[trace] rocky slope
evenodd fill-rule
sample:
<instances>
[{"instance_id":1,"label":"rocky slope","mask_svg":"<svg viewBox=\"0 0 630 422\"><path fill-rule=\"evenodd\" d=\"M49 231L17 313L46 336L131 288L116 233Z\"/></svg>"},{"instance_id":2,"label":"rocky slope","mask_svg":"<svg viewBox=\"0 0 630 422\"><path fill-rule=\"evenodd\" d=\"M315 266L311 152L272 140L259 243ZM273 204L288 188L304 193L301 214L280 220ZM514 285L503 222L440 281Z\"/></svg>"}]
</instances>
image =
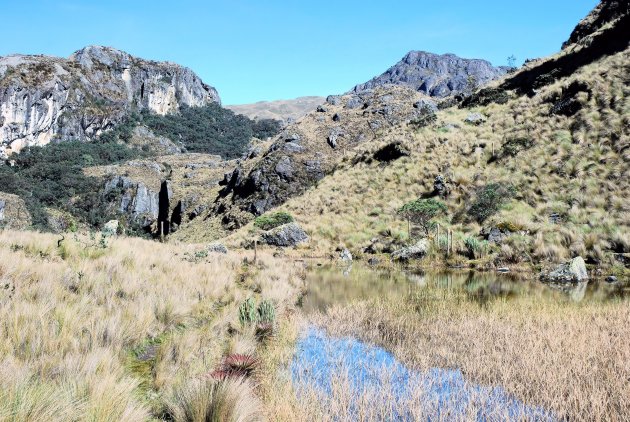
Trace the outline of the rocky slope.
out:
<instances>
[{"instance_id":1,"label":"rocky slope","mask_svg":"<svg viewBox=\"0 0 630 422\"><path fill-rule=\"evenodd\" d=\"M291 197L301 194L333 171L338 162L357 145L369 143L379 138L384 131L394 126L417 121L436 110L436 105L422 94L405 87L395 87L389 86L354 94L327 97L326 103L304 117L297 123L286 128L266 150L260 148L252 150L231 173L227 173L223 182L224 187L215 207L215 211L222 216L224 224L231 228L239 227L253 217L281 204Z\"/></svg>"},{"instance_id":2,"label":"rocky slope","mask_svg":"<svg viewBox=\"0 0 630 422\"><path fill-rule=\"evenodd\" d=\"M358 92L389 84L406 86L430 96L444 97L457 92L469 92L492 81L506 74L509 68L505 67L494 67L489 61L477 59L464 59L452 54L439 55L422 51L410 51L401 60L382 74L364 83L355 86L352 91Z\"/></svg>"},{"instance_id":3,"label":"rocky slope","mask_svg":"<svg viewBox=\"0 0 630 422\"><path fill-rule=\"evenodd\" d=\"M50 142L70 139L89 140L115 126L131 110L147 109L159 114L165 114L177 110L181 105L198 106L220 101L217 91L204 83L196 74L189 69L173 63L143 60L109 47L88 46L72 54L68 59L44 56L13 55L0 58L0 156L5 156L29 145L44 145Z\"/></svg>"},{"instance_id":4,"label":"rocky slope","mask_svg":"<svg viewBox=\"0 0 630 422\"><path fill-rule=\"evenodd\" d=\"M288 100L262 101L251 104L234 105L224 106L238 114L242 114L253 120L271 119L280 121L286 124L290 123L302 117L309 112L314 110L325 101L325 97L311 96L307 96Z\"/></svg>"},{"instance_id":5,"label":"rocky slope","mask_svg":"<svg viewBox=\"0 0 630 422\"><path fill-rule=\"evenodd\" d=\"M563 44L562 48L564 49L582 41L597 31L602 29L607 25L611 24L618 19L626 15L630 14L630 1L626 0L611 0L600 2L575 28L567 41Z\"/></svg>"}]
</instances>

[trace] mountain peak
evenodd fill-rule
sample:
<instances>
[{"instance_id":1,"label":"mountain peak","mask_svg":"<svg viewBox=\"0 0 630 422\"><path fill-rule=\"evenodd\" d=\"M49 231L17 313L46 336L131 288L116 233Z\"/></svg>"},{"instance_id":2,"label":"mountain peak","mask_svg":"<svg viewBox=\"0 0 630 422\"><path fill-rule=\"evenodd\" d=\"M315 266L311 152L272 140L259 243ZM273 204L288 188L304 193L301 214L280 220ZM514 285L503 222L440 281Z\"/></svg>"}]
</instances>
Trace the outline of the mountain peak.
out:
<instances>
[{"instance_id":1,"label":"mountain peak","mask_svg":"<svg viewBox=\"0 0 630 422\"><path fill-rule=\"evenodd\" d=\"M478 86L484 85L491 81L500 77L507 73L508 67L495 67L488 61L481 59L465 59L451 53L441 54L413 50L409 52L397 63L382 74L365 83L354 86L353 91L358 92L389 84L409 86L413 89L435 97L444 97L452 93L464 91L470 87L470 77L474 78L474 83Z\"/></svg>"}]
</instances>

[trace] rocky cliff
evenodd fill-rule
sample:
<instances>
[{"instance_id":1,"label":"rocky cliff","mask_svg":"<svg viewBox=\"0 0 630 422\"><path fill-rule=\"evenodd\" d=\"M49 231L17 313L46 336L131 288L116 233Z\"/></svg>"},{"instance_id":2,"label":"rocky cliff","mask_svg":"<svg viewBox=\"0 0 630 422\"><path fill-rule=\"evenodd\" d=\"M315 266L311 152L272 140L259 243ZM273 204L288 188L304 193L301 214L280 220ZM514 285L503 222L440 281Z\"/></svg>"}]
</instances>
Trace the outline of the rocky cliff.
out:
<instances>
[{"instance_id":1,"label":"rocky cliff","mask_svg":"<svg viewBox=\"0 0 630 422\"><path fill-rule=\"evenodd\" d=\"M563 44L562 48L565 49L572 45L581 41L598 31L604 28L622 17L630 14L630 1L626 0L603 0L581 21L580 21L571 34L568 40Z\"/></svg>"},{"instance_id":2,"label":"rocky cliff","mask_svg":"<svg viewBox=\"0 0 630 422\"><path fill-rule=\"evenodd\" d=\"M486 84L506 74L509 68L505 67L494 67L489 61L477 59L465 59L452 54L439 55L422 51L411 51L403 57L401 61L390 68L383 74L353 88L354 93L389 84L407 86L415 90L431 96L440 97L448 96L452 93L470 91Z\"/></svg>"},{"instance_id":3,"label":"rocky cliff","mask_svg":"<svg viewBox=\"0 0 630 422\"><path fill-rule=\"evenodd\" d=\"M44 145L50 142L70 139L89 140L115 126L129 111L147 109L162 115L177 110L181 105L202 106L212 102L220 102L219 95L214 88L207 85L190 69L168 62L156 62L136 58L125 52L108 47L88 46L72 54L68 59L45 56L12 55L0 58L0 156L5 156L29 145Z\"/></svg>"}]
</instances>

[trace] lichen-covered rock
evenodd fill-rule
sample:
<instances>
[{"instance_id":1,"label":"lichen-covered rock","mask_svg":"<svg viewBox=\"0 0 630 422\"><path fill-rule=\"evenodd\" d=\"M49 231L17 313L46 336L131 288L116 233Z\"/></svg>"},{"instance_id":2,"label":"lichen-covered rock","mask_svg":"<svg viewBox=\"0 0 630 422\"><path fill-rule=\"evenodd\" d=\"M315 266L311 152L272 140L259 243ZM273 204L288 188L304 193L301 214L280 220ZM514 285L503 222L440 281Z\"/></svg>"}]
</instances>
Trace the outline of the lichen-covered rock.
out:
<instances>
[{"instance_id":1,"label":"lichen-covered rock","mask_svg":"<svg viewBox=\"0 0 630 422\"><path fill-rule=\"evenodd\" d=\"M351 252L346 248L342 248L342 249L339 253L339 259L344 262L352 262L353 260L353 258Z\"/></svg>"},{"instance_id":2,"label":"lichen-covered rock","mask_svg":"<svg viewBox=\"0 0 630 422\"><path fill-rule=\"evenodd\" d=\"M305 231L296 223L292 222L262 233L261 238L262 243L273 246L286 247L293 247L303 242L307 242L309 238Z\"/></svg>"},{"instance_id":3,"label":"lichen-covered rock","mask_svg":"<svg viewBox=\"0 0 630 422\"><path fill-rule=\"evenodd\" d=\"M567 262L561 264L552 271L546 273L544 272L540 275L541 280L546 282L569 283L577 283L588 279L588 273L583 258L578 256Z\"/></svg>"},{"instance_id":4,"label":"lichen-covered rock","mask_svg":"<svg viewBox=\"0 0 630 422\"><path fill-rule=\"evenodd\" d=\"M220 243L216 242L208 245L207 248L208 252L218 253L223 254L227 254L228 250L226 246Z\"/></svg>"},{"instance_id":5,"label":"lichen-covered rock","mask_svg":"<svg viewBox=\"0 0 630 422\"><path fill-rule=\"evenodd\" d=\"M464 121L465 121L465 123L477 126L480 125L486 121L486 117L480 113L476 112L472 113L468 114L468 115Z\"/></svg>"},{"instance_id":6,"label":"lichen-covered rock","mask_svg":"<svg viewBox=\"0 0 630 422\"><path fill-rule=\"evenodd\" d=\"M391 255L392 260L397 261L404 262L408 261L412 259L419 259L423 258L426 254L429 248L429 244L427 239L421 239L415 244L411 246L407 247L394 251Z\"/></svg>"},{"instance_id":7,"label":"lichen-covered rock","mask_svg":"<svg viewBox=\"0 0 630 422\"><path fill-rule=\"evenodd\" d=\"M123 119L130 109L147 110L160 114L165 114L179 109L181 105L200 106L220 101L217 90L203 83L197 75L189 69L172 63L148 61L134 57L122 51L107 47L90 46L77 51L68 59L46 56L12 55L0 58L0 156L6 156L27 146L44 145L52 141L71 139L90 140L112 128Z\"/></svg>"},{"instance_id":8,"label":"lichen-covered rock","mask_svg":"<svg viewBox=\"0 0 630 422\"><path fill-rule=\"evenodd\" d=\"M110 220L103 226L102 233L105 236L113 236L117 234L119 226L119 221L117 220Z\"/></svg>"}]
</instances>

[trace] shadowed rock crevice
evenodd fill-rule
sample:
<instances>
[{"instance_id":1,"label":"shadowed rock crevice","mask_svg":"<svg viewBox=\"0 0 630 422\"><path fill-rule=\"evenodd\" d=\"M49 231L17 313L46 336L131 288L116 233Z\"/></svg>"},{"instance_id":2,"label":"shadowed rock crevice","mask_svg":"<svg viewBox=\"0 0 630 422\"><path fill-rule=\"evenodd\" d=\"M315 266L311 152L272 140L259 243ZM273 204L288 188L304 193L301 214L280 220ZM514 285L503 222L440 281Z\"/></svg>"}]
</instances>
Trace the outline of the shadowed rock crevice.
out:
<instances>
[{"instance_id":1,"label":"shadowed rock crevice","mask_svg":"<svg viewBox=\"0 0 630 422\"><path fill-rule=\"evenodd\" d=\"M168 235L170 232L170 223L169 219L170 209L170 199L171 195L169 183L168 181L163 181L160 188L159 197L158 219L157 226L157 236ZM180 220L181 223L181 217Z\"/></svg>"}]
</instances>

